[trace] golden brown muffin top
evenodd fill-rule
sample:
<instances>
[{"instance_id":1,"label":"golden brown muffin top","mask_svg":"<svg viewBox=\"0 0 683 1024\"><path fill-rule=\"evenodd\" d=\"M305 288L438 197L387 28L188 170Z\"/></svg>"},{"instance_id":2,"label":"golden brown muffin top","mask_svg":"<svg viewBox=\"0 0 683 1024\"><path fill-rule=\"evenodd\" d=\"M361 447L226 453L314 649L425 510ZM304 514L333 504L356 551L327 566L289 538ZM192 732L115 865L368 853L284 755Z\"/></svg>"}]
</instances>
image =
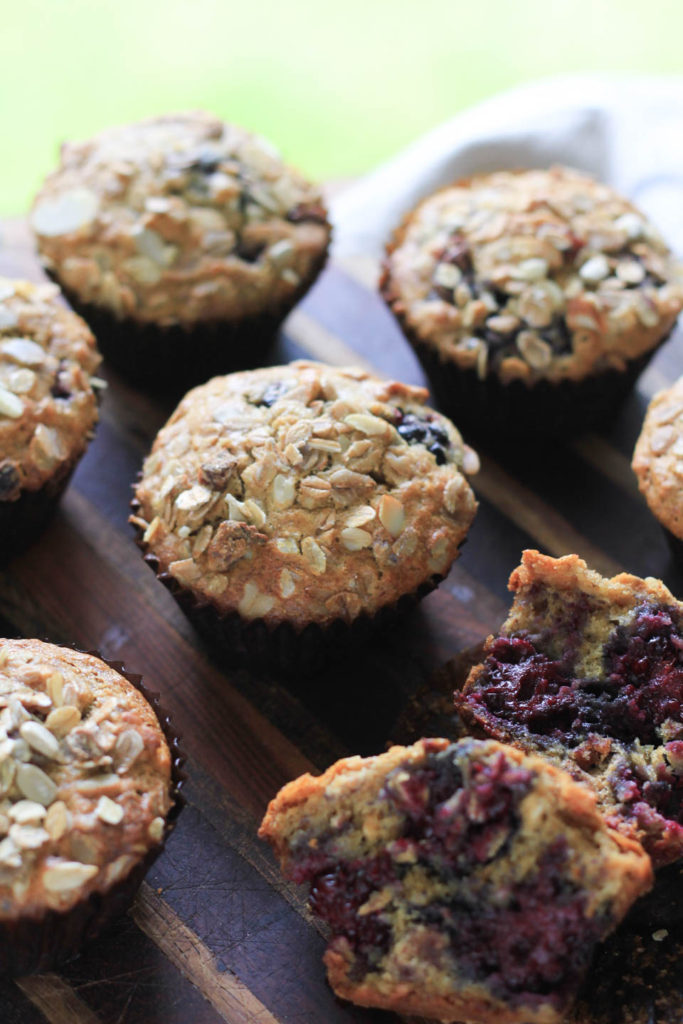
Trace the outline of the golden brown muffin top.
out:
<instances>
[{"instance_id":1,"label":"golden brown muffin top","mask_svg":"<svg viewBox=\"0 0 683 1024\"><path fill-rule=\"evenodd\" d=\"M475 514L476 502L464 474L477 470L479 462L450 421L425 405L426 390L382 379L356 368L338 369L310 361L215 378L187 395L157 437L136 490L140 513L132 520L144 531L144 548L158 558L161 568L202 600L208 600L222 613L237 611L244 618L263 618L272 624L285 620L295 625L354 619L363 611L371 614L449 568Z\"/></svg>"},{"instance_id":2,"label":"golden brown muffin top","mask_svg":"<svg viewBox=\"0 0 683 1024\"><path fill-rule=\"evenodd\" d=\"M22 489L36 490L81 454L92 434L98 418L95 388L104 384L94 376L100 362L94 338L81 318L66 310L58 299L58 289L52 285L35 285L28 282L0 278L0 465L0 500L15 500Z\"/></svg>"},{"instance_id":3,"label":"golden brown muffin top","mask_svg":"<svg viewBox=\"0 0 683 1024\"><path fill-rule=\"evenodd\" d=\"M683 540L683 378L679 378L671 387L661 391L650 402L634 452L632 467L638 479L639 488L646 500L654 516L676 537Z\"/></svg>"},{"instance_id":4,"label":"golden brown muffin top","mask_svg":"<svg viewBox=\"0 0 683 1024\"><path fill-rule=\"evenodd\" d=\"M476 370L482 379L493 370L503 382L574 379L612 368L622 370L627 362L650 350L670 331L683 305L683 271L652 224L625 198L585 174L557 166L549 170L506 171L479 175L448 186L424 200L405 218L388 247L382 289L385 298L408 332L437 350L443 360Z\"/></svg>"},{"instance_id":5,"label":"golden brown muffin top","mask_svg":"<svg viewBox=\"0 0 683 1024\"><path fill-rule=\"evenodd\" d=\"M330 916L333 937L325 956L330 982L338 995L359 1003L450 1022L470 1020L493 1024L560 1024L579 976L559 977L533 991L505 973L511 962L495 965L502 932L515 930L521 917L530 976L542 961L545 926L553 929L554 941L596 943L622 918L636 897L651 887L651 863L640 847L608 827L597 809L594 795L542 759L492 741L424 739L409 747L395 747L376 757L342 759L317 778L307 774L285 786L270 804L258 834L272 844L286 877L312 884L312 910L330 905L325 899L335 885L339 904L344 898L344 877L349 885L343 911ZM585 930L578 931L576 917L566 933L560 923L566 902L575 902ZM449 944L449 923L455 933L468 926L472 933L459 952ZM529 901L529 913L545 913L545 920L525 919L516 898ZM362 948L362 935L376 937L377 951ZM475 948L489 937L494 936L490 950ZM587 964L591 949L581 948Z\"/></svg>"},{"instance_id":6,"label":"golden brown muffin top","mask_svg":"<svg viewBox=\"0 0 683 1024\"><path fill-rule=\"evenodd\" d=\"M105 309L117 316L163 325L191 325L201 321L234 320L282 307L318 267L331 236L319 190L286 165L266 140L200 111L159 117L107 130L85 142L63 145L60 166L47 178L35 200L31 217L42 261L79 300Z\"/></svg>"},{"instance_id":7,"label":"golden brown muffin top","mask_svg":"<svg viewBox=\"0 0 683 1024\"><path fill-rule=\"evenodd\" d=\"M153 709L131 683L97 657L35 640L1 640L0 645L0 909L0 917L11 918L39 914L47 909L66 910L92 893L106 891L125 876L163 838L165 817L171 806L170 786L171 762L169 749Z\"/></svg>"}]
</instances>

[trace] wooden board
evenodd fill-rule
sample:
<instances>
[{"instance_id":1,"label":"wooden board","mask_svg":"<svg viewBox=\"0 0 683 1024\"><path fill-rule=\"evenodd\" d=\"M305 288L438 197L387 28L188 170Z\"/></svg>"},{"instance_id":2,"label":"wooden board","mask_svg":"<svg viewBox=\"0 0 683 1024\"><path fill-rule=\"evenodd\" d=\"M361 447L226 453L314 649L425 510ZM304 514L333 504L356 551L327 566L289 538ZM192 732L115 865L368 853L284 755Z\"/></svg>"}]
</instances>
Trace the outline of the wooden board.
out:
<instances>
[{"instance_id":1,"label":"wooden board","mask_svg":"<svg viewBox=\"0 0 683 1024\"><path fill-rule=\"evenodd\" d=\"M38 543L0 574L0 625L7 635L35 636L101 650L106 657L121 659L161 693L181 731L189 760L188 805L166 850L153 869L131 913L60 972L0 985L0 1020L5 1024L140 1024L162 1020L166 1024L394 1024L396 1016L342 1004L329 992L321 962L325 941L306 909L303 893L282 881L269 851L254 836L266 804L281 785L307 769L321 769L342 754L380 752L390 738L415 739L423 730L447 728L450 679L440 670L447 661L475 646L501 623L509 603L505 584L524 547L534 546L554 555L576 551L603 573L625 570L658 576L683 598L683 578L674 568L658 528L639 497L628 463L648 397L683 369L683 338L679 333L656 358L608 434L588 436L540 456L523 445L504 454L481 450L483 467L475 485L481 506L462 556L443 585L399 626L367 647L350 667L333 666L313 681L275 679L238 670L226 673L213 663L175 603L142 562L127 521L131 484L155 434L172 410L134 390L105 369L110 386L103 403L101 424L52 525ZM579 1024L682 1024L683 995L676 967L682 948L680 872L672 870L658 893L601 952L574 1020ZM336 363L365 362L383 373L414 383L424 382L419 366L369 282L368 266L332 266L289 320L272 358L273 364L306 355ZM23 223L5 223L0 244L0 273L41 279ZM664 926L669 933L658 943L651 935Z\"/></svg>"}]
</instances>

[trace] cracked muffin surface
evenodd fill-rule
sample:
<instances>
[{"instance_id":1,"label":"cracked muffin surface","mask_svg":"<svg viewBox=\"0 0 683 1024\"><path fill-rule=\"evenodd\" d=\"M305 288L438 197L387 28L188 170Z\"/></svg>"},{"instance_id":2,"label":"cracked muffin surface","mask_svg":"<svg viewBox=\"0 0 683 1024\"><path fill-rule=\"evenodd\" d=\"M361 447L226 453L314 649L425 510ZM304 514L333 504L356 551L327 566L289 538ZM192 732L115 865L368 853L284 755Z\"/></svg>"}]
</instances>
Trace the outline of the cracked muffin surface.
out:
<instances>
[{"instance_id":1,"label":"cracked muffin surface","mask_svg":"<svg viewBox=\"0 0 683 1024\"><path fill-rule=\"evenodd\" d=\"M105 384L95 376L100 360L93 335L81 318L66 310L58 300L58 289L52 285L37 285L0 277L0 501L15 501L23 491L37 491L65 469L70 469L82 454L93 434L98 418L96 388Z\"/></svg>"},{"instance_id":2,"label":"cracked muffin surface","mask_svg":"<svg viewBox=\"0 0 683 1024\"><path fill-rule=\"evenodd\" d=\"M488 639L483 663L472 670L462 693L455 693L456 708L469 728L547 757L595 790L601 810L615 827L639 840L658 867L683 857L683 607L660 581L622 574L606 580L575 555L554 559L529 550L509 580L516 599L499 635Z\"/></svg>"},{"instance_id":3,"label":"cracked muffin surface","mask_svg":"<svg viewBox=\"0 0 683 1024\"><path fill-rule=\"evenodd\" d=\"M39 916L47 910L66 911L93 893L104 893L124 878L164 839L165 817L171 808L171 755L162 730L151 706L128 680L97 657L35 640L0 640L0 920Z\"/></svg>"},{"instance_id":4,"label":"cracked muffin surface","mask_svg":"<svg viewBox=\"0 0 683 1024\"><path fill-rule=\"evenodd\" d=\"M493 372L503 383L575 380L610 369L623 370L627 363L654 348L670 331L683 305L683 271L655 228L636 207L609 187L578 171L556 167L549 170L503 171L466 178L427 197L407 216L389 244L381 287L384 297L406 331L431 349L444 362L475 371L481 379Z\"/></svg>"},{"instance_id":5,"label":"cracked muffin surface","mask_svg":"<svg viewBox=\"0 0 683 1024\"><path fill-rule=\"evenodd\" d=\"M88 141L63 144L60 166L46 179L33 204L31 222L44 265L80 303L109 311L113 316L163 326L239 320L287 307L301 288L319 272L331 233L319 190L283 162L274 147L264 139L201 111L164 116L106 130Z\"/></svg>"},{"instance_id":6,"label":"cracked muffin surface","mask_svg":"<svg viewBox=\"0 0 683 1024\"><path fill-rule=\"evenodd\" d=\"M448 419L426 406L426 390L374 377L360 368L341 369L307 361L219 377L190 392L158 435L135 492L139 506L132 520L142 533L142 545L179 584L224 614L237 611L242 618L291 623L299 628L313 622L323 625L339 619L350 622L363 612L371 614L449 569L475 515L476 503L465 474L476 472L479 460Z\"/></svg>"},{"instance_id":7,"label":"cracked muffin surface","mask_svg":"<svg viewBox=\"0 0 683 1024\"><path fill-rule=\"evenodd\" d=\"M559 1024L564 1018L598 941L617 925L633 901L651 886L651 863L639 845L609 828L596 809L594 795L545 761L493 741L429 739L370 758L354 757L337 762L320 777L305 775L286 786L270 804L258 834L272 844L286 878L310 885L310 909L330 927L332 936L324 958L334 992L357 1003L450 1022L467 1021L484 1024Z\"/></svg>"}]
</instances>

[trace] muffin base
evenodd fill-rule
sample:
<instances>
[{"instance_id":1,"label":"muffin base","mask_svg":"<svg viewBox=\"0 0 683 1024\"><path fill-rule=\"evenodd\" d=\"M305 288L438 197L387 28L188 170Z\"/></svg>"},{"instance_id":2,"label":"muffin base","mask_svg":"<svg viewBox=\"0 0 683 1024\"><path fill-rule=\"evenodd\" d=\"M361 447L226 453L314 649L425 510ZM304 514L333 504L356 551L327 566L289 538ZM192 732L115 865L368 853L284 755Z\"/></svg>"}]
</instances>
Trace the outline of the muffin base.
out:
<instances>
[{"instance_id":1,"label":"muffin base","mask_svg":"<svg viewBox=\"0 0 683 1024\"><path fill-rule=\"evenodd\" d=\"M55 273L47 272L49 277L59 286L72 309L88 323L107 364L114 368L132 384L152 392L167 395L183 395L189 388L218 375L263 365L285 318L312 286L325 265L327 254L323 253L309 276L277 310L244 318L239 321L205 321L186 328L182 325L158 326L129 317L119 319L109 312L91 303L83 303L73 291L64 287Z\"/></svg>"},{"instance_id":2,"label":"muffin base","mask_svg":"<svg viewBox=\"0 0 683 1024\"><path fill-rule=\"evenodd\" d=\"M127 910L132 903L144 877L161 852L168 837L174 829L185 801L181 791L187 777L183 769L185 757L179 748L179 740L168 715L160 703L158 694L147 689L142 683L141 676L128 673L120 662L106 661L97 651L89 651L91 655L98 658L129 681L153 708L171 753L171 797L173 802L166 819L163 839L136 864L127 875L104 893L95 892L66 911L48 910L38 917L28 917L15 920L0 920L0 975L15 977L33 972L49 970L78 954L84 946Z\"/></svg>"},{"instance_id":3,"label":"muffin base","mask_svg":"<svg viewBox=\"0 0 683 1024\"><path fill-rule=\"evenodd\" d=\"M245 619L236 612L221 615L209 601L202 602L184 588L168 573L159 571L158 558L147 553L143 559L169 591L216 658L230 667L247 667L289 675L310 675L321 669L333 658L340 659L350 655L373 635L388 626L438 586L445 576L435 574L411 592L403 595L396 601L382 607L373 614L363 613L352 622L336 619L325 625L311 623L300 629L284 621L273 626L263 619Z\"/></svg>"},{"instance_id":4,"label":"muffin base","mask_svg":"<svg viewBox=\"0 0 683 1024\"><path fill-rule=\"evenodd\" d=\"M12 501L0 501L0 566L5 566L14 556L23 552L46 528L56 509L62 494L67 487L82 453L65 463L47 483L37 490L23 490L17 499Z\"/></svg>"},{"instance_id":5,"label":"muffin base","mask_svg":"<svg viewBox=\"0 0 683 1024\"><path fill-rule=\"evenodd\" d=\"M567 437L596 427L607 426L657 350L668 339L669 333L653 348L636 359L629 360L625 371L609 370L589 376L580 381L563 380L556 383L544 380L530 386L518 379L505 384L493 373L481 380L475 368L461 369L454 362L443 361L431 347L416 337L402 323L402 328L422 364L439 406L461 427L469 428L476 435L504 437L509 435Z\"/></svg>"}]
</instances>

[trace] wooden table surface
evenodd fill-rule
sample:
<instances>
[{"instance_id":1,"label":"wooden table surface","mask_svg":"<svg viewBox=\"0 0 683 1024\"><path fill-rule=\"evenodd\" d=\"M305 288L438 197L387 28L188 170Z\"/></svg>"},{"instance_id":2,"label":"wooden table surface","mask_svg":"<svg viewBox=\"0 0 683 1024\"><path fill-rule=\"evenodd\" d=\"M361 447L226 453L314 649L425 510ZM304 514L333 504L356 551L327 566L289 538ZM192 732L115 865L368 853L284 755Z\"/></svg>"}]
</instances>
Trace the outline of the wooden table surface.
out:
<instances>
[{"instance_id":1,"label":"wooden table surface","mask_svg":"<svg viewBox=\"0 0 683 1024\"><path fill-rule=\"evenodd\" d=\"M172 712L188 755L187 807L129 914L59 972L0 984L1 1024L219 1024L392 1024L401 1018L337 1002L327 986L321 961L325 940L306 909L303 891L282 881L269 850L255 836L266 803L285 782L308 769L322 769L344 753L379 753L390 738L415 739L448 699L439 669L457 654L477 644L500 624L509 604L506 582L524 547L537 547L556 556L575 551L604 574L625 570L661 577L682 598L683 578L674 568L657 526L638 494L628 463L648 396L683 370L683 336L679 332L657 356L608 434L587 436L540 456L524 443L502 454L480 448L483 469L473 483L481 506L462 555L447 580L398 626L371 644L349 666L335 665L313 681L280 679L223 669L212 661L178 607L142 561L127 521L131 485L155 434L172 409L133 389L105 368L110 385L103 402L99 429L48 531L28 552L13 561L0 575L0 626L7 635L34 636L96 649L141 674ZM683 996L676 966L683 948L681 877L676 868L665 877L655 903L639 912L601 952L573 1020L582 1024L682 1024ZM367 363L383 374L417 384L424 381L419 366L371 285L371 267L330 265L305 301L290 317L270 361L276 363L307 355L332 363ZM42 279L24 224L15 220L1 225L0 274ZM657 943L651 935L665 925L668 935Z\"/></svg>"}]
</instances>

